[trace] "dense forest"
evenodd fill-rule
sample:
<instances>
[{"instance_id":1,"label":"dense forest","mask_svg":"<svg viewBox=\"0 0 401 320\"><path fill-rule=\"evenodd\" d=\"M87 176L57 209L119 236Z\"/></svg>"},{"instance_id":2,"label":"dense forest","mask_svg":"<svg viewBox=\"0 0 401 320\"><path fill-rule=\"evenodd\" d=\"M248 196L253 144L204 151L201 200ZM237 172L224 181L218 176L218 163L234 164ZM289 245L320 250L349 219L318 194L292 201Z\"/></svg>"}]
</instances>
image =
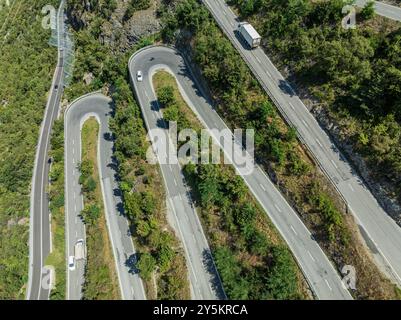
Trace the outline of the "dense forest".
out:
<instances>
[{"instance_id":1,"label":"dense forest","mask_svg":"<svg viewBox=\"0 0 401 320\"><path fill-rule=\"evenodd\" d=\"M277 1L273 0L231 0L227 1L238 8L243 18L253 22L264 38L264 47L274 55L277 63L283 68L289 68L299 87L304 88L318 100L318 104L327 109L340 126L342 138L352 143L355 150L362 154L370 167L373 176L392 185L394 194L401 200L401 43L401 24L372 15L368 9L361 9L357 16L357 25L355 29L346 30L341 27L343 0L313 2L308 0Z\"/></svg>"},{"instance_id":2,"label":"dense forest","mask_svg":"<svg viewBox=\"0 0 401 320\"><path fill-rule=\"evenodd\" d=\"M355 232L355 222L345 214L344 207L329 183L304 151L296 137L295 132L288 127L278 114L275 107L261 88L239 55L217 26L204 6L198 0L176 0L160 8L164 27L162 34L164 41L176 44L200 70L207 83L215 102L217 111L231 128L244 128L255 129L255 154L257 159L283 194L296 210L319 244L340 271L345 264L353 265L358 272L357 290L352 292L356 298L392 298L396 296L394 286L384 278L372 260Z\"/></svg>"},{"instance_id":3,"label":"dense forest","mask_svg":"<svg viewBox=\"0 0 401 320\"><path fill-rule=\"evenodd\" d=\"M24 299L28 273L29 206L30 190L36 146L39 135L39 128L43 117L47 93L51 85L51 81L57 62L56 49L49 46L50 31L42 28L42 7L48 4L57 4L52 0L28 0L24 1L10 1L10 7L3 5L0 11L0 122L0 293L0 299Z\"/></svg>"}]
</instances>

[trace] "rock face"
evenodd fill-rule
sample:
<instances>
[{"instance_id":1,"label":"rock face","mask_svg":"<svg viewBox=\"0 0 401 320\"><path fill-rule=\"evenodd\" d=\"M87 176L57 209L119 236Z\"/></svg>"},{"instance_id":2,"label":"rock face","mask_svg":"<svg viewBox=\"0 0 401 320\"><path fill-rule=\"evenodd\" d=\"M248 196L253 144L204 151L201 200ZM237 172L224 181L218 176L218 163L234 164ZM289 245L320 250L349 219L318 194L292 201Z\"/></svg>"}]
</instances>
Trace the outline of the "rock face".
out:
<instances>
[{"instance_id":1,"label":"rock face","mask_svg":"<svg viewBox=\"0 0 401 320\"><path fill-rule=\"evenodd\" d=\"M401 206L395 198L391 196L391 186L382 181L375 180L369 170L363 157L354 150L352 144L348 141L342 138L339 126L322 107L312 109L312 112L322 127L326 129L334 140L336 144L346 155L350 159L369 188L380 204L391 217L401 226Z\"/></svg>"},{"instance_id":2,"label":"rock face","mask_svg":"<svg viewBox=\"0 0 401 320\"><path fill-rule=\"evenodd\" d=\"M117 0L117 7L111 16L109 20L104 23L101 27L101 31L99 39L103 43L112 47L117 51L124 52L137 43L141 39L153 35L161 30L161 24L156 12L161 0L153 0L150 9L136 11L130 19L124 21L124 17L129 1L125 0ZM92 19L94 14L90 5L84 5L84 9L79 10L75 9L69 12L68 13L68 17L69 23L75 31L87 26L90 19Z\"/></svg>"}]
</instances>

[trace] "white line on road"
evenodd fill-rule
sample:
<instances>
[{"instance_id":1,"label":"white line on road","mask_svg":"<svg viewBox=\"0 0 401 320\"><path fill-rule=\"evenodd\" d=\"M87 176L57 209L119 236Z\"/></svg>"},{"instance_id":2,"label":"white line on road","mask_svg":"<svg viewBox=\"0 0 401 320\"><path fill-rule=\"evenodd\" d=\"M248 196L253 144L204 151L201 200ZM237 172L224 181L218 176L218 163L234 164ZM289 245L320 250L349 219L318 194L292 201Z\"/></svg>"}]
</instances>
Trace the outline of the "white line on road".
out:
<instances>
[{"instance_id":1,"label":"white line on road","mask_svg":"<svg viewBox=\"0 0 401 320\"><path fill-rule=\"evenodd\" d=\"M175 186L178 186L176 179L174 177L174 182Z\"/></svg>"},{"instance_id":2,"label":"white line on road","mask_svg":"<svg viewBox=\"0 0 401 320\"><path fill-rule=\"evenodd\" d=\"M309 128L308 124L303 120L302 121L305 126L305 127Z\"/></svg>"},{"instance_id":3,"label":"white line on road","mask_svg":"<svg viewBox=\"0 0 401 320\"><path fill-rule=\"evenodd\" d=\"M289 103L289 104L291 108L291 109L295 111L294 105L290 102Z\"/></svg>"},{"instance_id":4,"label":"white line on road","mask_svg":"<svg viewBox=\"0 0 401 320\"><path fill-rule=\"evenodd\" d=\"M331 160L332 163L337 170L338 168L338 167L334 161L335 160Z\"/></svg>"},{"instance_id":5,"label":"white line on road","mask_svg":"<svg viewBox=\"0 0 401 320\"><path fill-rule=\"evenodd\" d=\"M310 252L309 250L308 253L312 260L313 261L315 262L315 260L311 253Z\"/></svg>"},{"instance_id":6,"label":"white line on road","mask_svg":"<svg viewBox=\"0 0 401 320\"><path fill-rule=\"evenodd\" d=\"M332 289L327 279L325 279L326 284L330 290L331 292L332 290Z\"/></svg>"},{"instance_id":7,"label":"white line on road","mask_svg":"<svg viewBox=\"0 0 401 320\"><path fill-rule=\"evenodd\" d=\"M261 60L257 57L256 56L256 60L261 64Z\"/></svg>"},{"instance_id":8,"label":"white line on road","mask_svg":"<svg viewBox=\"0 0 401 320\"><path fill-rule=\"evenodd\" d=\"M323 146L319 139L316 139L316 141L321 148L323 148Z\"/></svg>"},{"instance_id":9,"label":"white line on road","mask_svg":"<svg viewBox=\"0 0 401 320\"><path fill-rule=\"evenodd\" d=\"M263 191L266 191L265 186L264 188L263 184L260 184L261 187Z\"/></svg>"},{"instance_id":10,"label":"white line on road","mask_svg":"<svg viewBox=\"0 0 401 320\"><path fill-rule=\"evenodd\" d=\"M293 231L295 235L298 235L293 226L291 224L290 227L292 231Z\"/></svg>"},{"instance_id":11,"label":"white line on road","mask_svg":"<svg viewBox=\"0 0 401 320\"><path fill-rule=\"evenodd\" d=\"M281 208L276 204L274 204L274 205L279 212L282 212Z\"/></svg>"},{"instance_id":12,"label":"white line on road","mask_svg":"<svg viewBox=\"0 0 401 320\"><path fill-rule=\"evenodd\" d=\"M355 191L351 184L349 183L348 185L350 189L351 189L354 193Z\"/></svg>"}]
</instances>

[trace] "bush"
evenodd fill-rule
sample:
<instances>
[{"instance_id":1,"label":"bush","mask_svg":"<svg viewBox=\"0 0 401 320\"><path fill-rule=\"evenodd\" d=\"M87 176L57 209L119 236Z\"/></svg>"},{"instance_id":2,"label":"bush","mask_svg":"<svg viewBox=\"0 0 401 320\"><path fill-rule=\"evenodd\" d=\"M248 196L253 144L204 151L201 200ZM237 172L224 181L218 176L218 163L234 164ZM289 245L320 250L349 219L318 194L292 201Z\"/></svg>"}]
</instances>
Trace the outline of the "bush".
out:
<instances>
[{"instance_id":1,"label":"bush","mask_svg":"<svg viewBox=\"0 0 401 320\"><path fill-rule=\"evenodd\" d=\"M152 274L155 270L156 266L156 261L152 255L148 253L142 253L137 264L138 269L142 278L146 280L150 280Z\"/></svg>"}]
</instances>

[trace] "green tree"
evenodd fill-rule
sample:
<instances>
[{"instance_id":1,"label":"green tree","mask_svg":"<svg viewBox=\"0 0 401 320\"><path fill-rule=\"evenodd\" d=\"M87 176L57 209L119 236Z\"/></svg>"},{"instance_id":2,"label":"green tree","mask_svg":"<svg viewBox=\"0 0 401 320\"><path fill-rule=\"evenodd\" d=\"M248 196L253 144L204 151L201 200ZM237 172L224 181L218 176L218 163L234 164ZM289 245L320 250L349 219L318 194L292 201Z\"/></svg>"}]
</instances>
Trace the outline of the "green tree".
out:
<instances>
[{"instance_id":1,"label":"green tree","mask_svg":"<svg viewBox=\"0 0 401 320\"><path fill-rule=\"evenodd\" d=\"M137 264L138 269L142 278L146 280L150 280L152 274L155 270L156 266L156 261L154 257L151 254L147 253L142 253Z\"/></svg>"}]
</instances>

